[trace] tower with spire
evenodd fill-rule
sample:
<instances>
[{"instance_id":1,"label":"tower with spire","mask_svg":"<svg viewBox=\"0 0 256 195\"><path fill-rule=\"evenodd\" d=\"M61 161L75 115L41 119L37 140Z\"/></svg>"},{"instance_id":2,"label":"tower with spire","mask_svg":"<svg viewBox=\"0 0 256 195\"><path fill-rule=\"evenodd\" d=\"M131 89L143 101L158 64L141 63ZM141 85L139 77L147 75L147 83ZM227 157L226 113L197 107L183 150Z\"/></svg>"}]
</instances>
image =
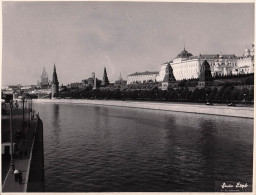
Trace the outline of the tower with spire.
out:
<instances>
[{"instance_id":1,"label":"tower with spire","mask_svg":"<svg viewBox=\"0 0 256 195\"><path fill-rule=\"evenodd\" d=\"M167 90L169 86L177 82L176 81L176 80L174 76L172 67L171 67L170 63L168 63L165 70L165 74L162 84L162 88L163 90Z\"/></svg>"},{"instance_id":2,"label":"tower with spire","mask_svg":"<svg viewBox=\"0 0 256 195\"><path fill-rule=\"evenodd\" d=\"M211 69L209 64L206 59L205 61L204 59L204 61L201 66L200 71L199 79L198 84L198 86L199 88L207 86L211 86L213 83L213 79L211 73Z\"/></svg>"},{"instance_id":3,"label":"tower with spire","mask_svg":"<svg viewBox=\"0 0 256 195\"><path fill-rule=\"evenodd\" d=\"M109 85L109 82L106 70L106 67L104 67L104 71L103 75L102 86L106 86Z\"/></svg>"},{"instance_id":4,"label":"tower with spire","mask_svg":"<svg viewBox=\"0 0 256 195\"><path fill-rule=\"evenodd\" d=\"M58 96L59 90L59 84L56 71L55 63L54 62L54 67L52 81L51 86L52 84L52 98L54 98Z\"/></svg>"}]
</instances>

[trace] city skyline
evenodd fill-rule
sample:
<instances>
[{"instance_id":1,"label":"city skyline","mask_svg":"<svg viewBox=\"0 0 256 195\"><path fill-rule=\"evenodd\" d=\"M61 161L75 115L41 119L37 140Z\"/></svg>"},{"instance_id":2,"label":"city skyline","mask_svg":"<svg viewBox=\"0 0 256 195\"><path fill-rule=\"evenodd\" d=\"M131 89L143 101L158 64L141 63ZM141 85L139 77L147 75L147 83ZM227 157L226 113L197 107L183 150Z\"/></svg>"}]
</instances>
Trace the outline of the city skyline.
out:
<instances>
[{"instance_id":1,"label":"city skyline","mask_svg":"<svg viewBox=\"0 0 256 195\"><path fill-rule=\"evenodd\" d=\"M213 54L220 53L241 56L246 48L252 45L254 37L254 5L250 3L217 4L209 3L181 3L111 2L3 2L3 20L2 85L25 84L35 84L39 79L44 67L50 76L55 61L60 84L67 84L89 78L92 72L96 73L97 78L102 79L104 67L106 67L109 79L112 82L118 79L120 72L125 80L130 73L148 71L159 71L161 64L174 58L184 47L194 55L203 54Z\"/></svg>"}]
</instances>

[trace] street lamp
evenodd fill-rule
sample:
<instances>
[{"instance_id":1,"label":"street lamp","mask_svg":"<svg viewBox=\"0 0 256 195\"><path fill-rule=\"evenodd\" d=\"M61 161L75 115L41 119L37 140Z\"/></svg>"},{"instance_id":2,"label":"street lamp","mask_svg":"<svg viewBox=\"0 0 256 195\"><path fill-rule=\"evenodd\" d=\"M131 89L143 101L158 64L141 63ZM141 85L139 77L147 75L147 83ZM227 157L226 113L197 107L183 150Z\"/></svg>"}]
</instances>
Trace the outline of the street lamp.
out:
<instances>
[{"instance_id":1,"label":"street lamp","mask_svg":"<svg viewBox=\"0 0 256 195\"><path fill-rule=\"evenodd\" d=\"M14 172L15 168L13 156L13 137L12 122L12 112L13 104L13 100L10 100L10 105L9 103L10 107L10 135L11 149L11 158L10 165L13 172Z\"/></svg>"},{"instance_id":2,"label":"street lamp","mask_svg":"<svg viewBox=\"0 0 256 195\"><path fill-rule=\"evenodd\" d=\"M27 101L28 107L28 117L29 117L28 122L29 128L31 124L31 110L32 106L31 108L32 105L31 104L32 98L30 98L30 101Z\"/></svg>"},{"instance_id":3,"label":"street lamp","mask_svg":"<svg viewBox=\"0 0 256 195\"><path fill-rule=\"evenodd\" d=\"M244 92L244 96L245 106L246 104L246 94Z\"/></svg>"},{"instance_id":4,"label":"street lamp","mask_svg":"<svg viewBox=\"0 0 256 195\"><path fill-rule=\"evenodd\" d=\"M22 127L23 132L24 130L25 123L24 118L24 104L26 99L27 98L23 97L20 99L22 100L23 110L23 114Z\"/></svg>"},{"instance_id":5,"label":"street lamp","mask_svg":"<svg viewBox=\"0 0 256 195\"><path fill-rule=\"evenodd\" d=\"M32 120L32 114L33 106L32 108L33 104L32 106L32 100L33 100L31 96L31 101L30 114L30 120Z\"/></svg>"}]
</instances>

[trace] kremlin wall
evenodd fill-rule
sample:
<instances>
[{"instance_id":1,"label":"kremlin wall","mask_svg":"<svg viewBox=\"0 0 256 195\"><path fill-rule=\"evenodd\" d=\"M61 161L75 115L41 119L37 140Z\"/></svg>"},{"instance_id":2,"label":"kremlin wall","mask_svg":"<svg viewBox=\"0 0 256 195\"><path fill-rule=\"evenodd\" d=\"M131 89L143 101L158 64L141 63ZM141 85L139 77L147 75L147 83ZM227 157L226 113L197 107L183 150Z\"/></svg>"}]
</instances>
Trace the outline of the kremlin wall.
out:
<instances>
[{"instance_id":1,"label":"kremlin wall","mask_svg":"<svg viewBox=\"0 0 256 195\"><path fill-rule=\"evenodd\" d=\"M244 54L239 57L233 54L200 54L195 56L184 48L176 57L171 60L160 65L160 71L154 71L136 72L127 76L127 81L122 78L121 73L119 78L114 83L110 83L107 74L106 66L104 68L102 80L97 78L93 71L89 79L84 79L80 82L71 83L66 86L59 86L55 64L54 65L52 81L48 80L48 75L44 67L41 77L41 81L37 81L37 85L25 86L18 85L16 86L9 86L6 88L2 88L2 94L13 94L15 100L21 93L27 93L38 96L36 98L47 98L50 96L54 98L58 97L59 92L69 90L73 90L77 89L81 90L87 87L92 87L92 89L102 88L103 89L115 89L137 83L158 83L159 89L166 90L171 86L175 86L176 83L185 79L199 79L197 87L211 86L213 83L213 77L219 76L240 75L245 75L254 73L254 45L249 49L245 49ZM209 75L206 77L203 75Z\"/></svg>"}]
</instances>

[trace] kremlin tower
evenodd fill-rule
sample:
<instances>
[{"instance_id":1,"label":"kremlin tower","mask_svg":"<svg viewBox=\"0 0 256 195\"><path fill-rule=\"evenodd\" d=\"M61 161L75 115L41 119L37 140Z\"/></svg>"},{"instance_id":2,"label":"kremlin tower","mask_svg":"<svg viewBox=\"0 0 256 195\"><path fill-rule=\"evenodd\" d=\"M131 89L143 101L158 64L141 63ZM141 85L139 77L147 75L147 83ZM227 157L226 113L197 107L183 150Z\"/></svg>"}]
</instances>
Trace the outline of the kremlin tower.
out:
<instances>
[{"instance_id":1,"label":"kremlin tower","mask_svg":"<svg viewBox=\"0 0 256 195\"><path fill-rule=\"evenodd\" d=\"M106 70L106 67L104 67L104 71L102 83L102 86L106 86L109 85L109 82Z\"/></svg>"},{"instance_id":2,"label":"kremlin tower","mask_svg":"<svg viewBox=\"0 0 256 195\"><path fill-rule=\"evenodd\" d=\"M54 68L52 80L52 99L57 97L59 92L59 84L57 76L55 64L54 63Z\"/></svg>"}]
</instances>

